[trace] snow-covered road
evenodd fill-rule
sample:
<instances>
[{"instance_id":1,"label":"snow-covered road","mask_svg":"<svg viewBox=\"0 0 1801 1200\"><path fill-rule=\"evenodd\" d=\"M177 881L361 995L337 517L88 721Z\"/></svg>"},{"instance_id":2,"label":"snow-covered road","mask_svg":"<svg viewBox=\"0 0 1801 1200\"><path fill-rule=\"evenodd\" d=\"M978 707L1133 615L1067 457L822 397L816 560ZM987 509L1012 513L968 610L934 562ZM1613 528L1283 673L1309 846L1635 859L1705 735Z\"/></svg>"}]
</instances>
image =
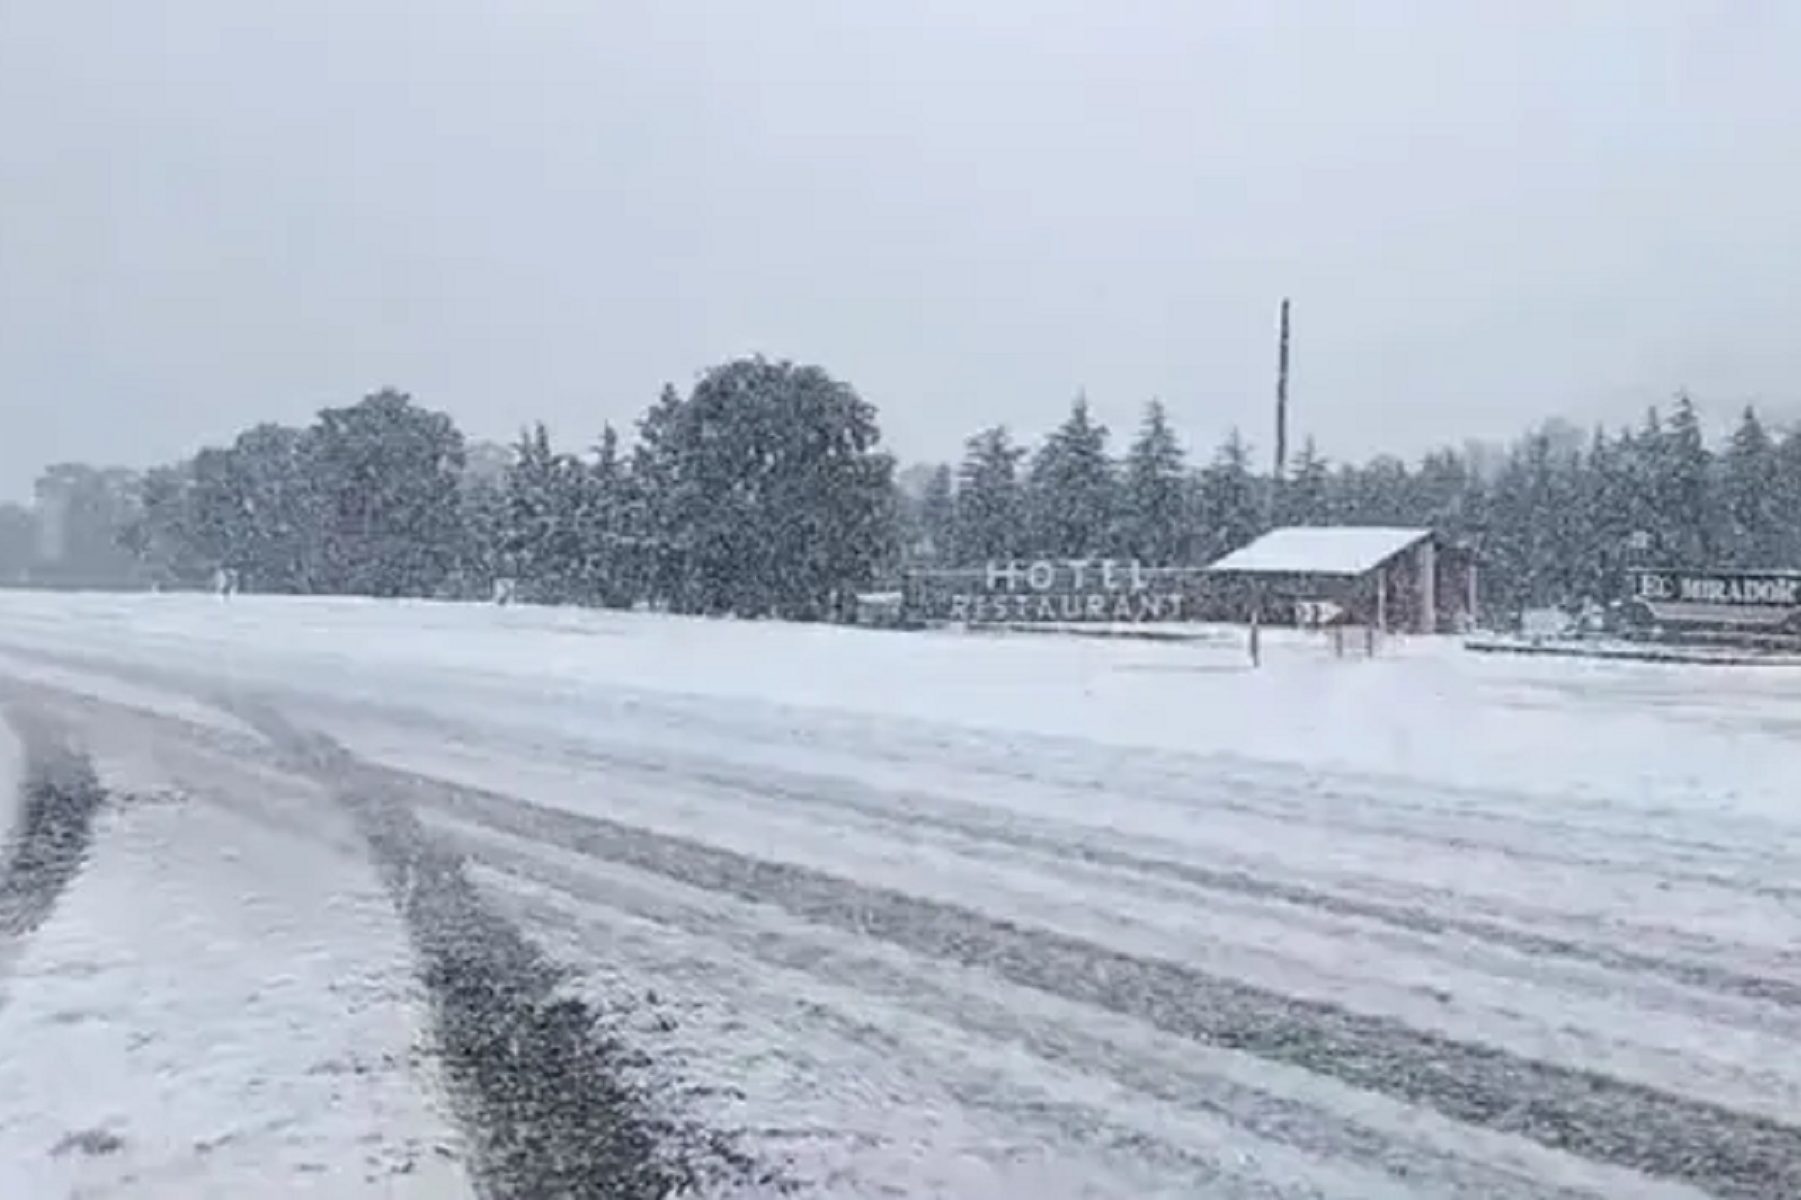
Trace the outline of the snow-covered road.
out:
<instances>
[{"instance_id":1,"label":"snow-covered road","mask_svg":"<svg viewBox=\"0 0 1801 1200\"><path fill-rule=\"evenodd\" d=\"M39 1195L79 1183L96 1195L225 1194L260 1157L298 1194L445 1195L486 1177L529 1196L535 1128L550 1147L612 1139L588 1169L638 1169L638 1195L667 1190L681 1158L712 1191L769 1191L768 1175L818 1196L1801 1196L1801 825L1788 782L1801 751L1801 673L1487 657L1436 644L1390 645L1376 661L1336 660L1312 641L1278 639L1258 672L1226 645L885 633L579 612L363 602L0 594L0 698L22 729L63 729L106 785L88 864L0 965L0 1154ZM595 1037L547 1025L537 953L571 972L554 990L603 1023ZM516 1059L466 1036L491 1022L516 1022ZM500 999L464 986L469 972L513 981Z\"/></svg>"}]
</instances>

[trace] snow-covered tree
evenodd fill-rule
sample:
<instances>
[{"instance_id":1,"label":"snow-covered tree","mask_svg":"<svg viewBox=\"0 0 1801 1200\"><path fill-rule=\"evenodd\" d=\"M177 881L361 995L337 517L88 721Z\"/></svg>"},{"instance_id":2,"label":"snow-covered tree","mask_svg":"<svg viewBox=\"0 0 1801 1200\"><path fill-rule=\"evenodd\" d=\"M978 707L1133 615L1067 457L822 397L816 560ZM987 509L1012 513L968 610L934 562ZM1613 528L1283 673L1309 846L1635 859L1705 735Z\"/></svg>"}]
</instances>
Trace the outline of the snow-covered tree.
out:
<instances>
[{"instance_id":1,"label":"snow-covered tree","mask_svg":"<svg viewBox=\"0 0 1801 1200\"><path fill-rule=\"evenodd\" d=\"M63 463L46 468L34 485L36 512L35 530L39 538L36 574L41 578L79 586L113 586L131 581L141 567L129 548L130 530L139 522L139 475L125 468L103 468L81 463Z\"/></svg>"},{"instance_id":2,"label":"snow-covered tree","mask_svg":"<svg viewBox=\"0 0 1801 1200\"><path fill-rule=\"evenodd\" d=\"M1776 446L1754 409L1748 405L1720 461L1721 506L1727 525L1722 537L1727 556L1737 565L1749 567L1773 567L1782 563L1781 520L1778 509L1781 495Z\"/></svg>"},{"instance_id":3,"label":"snow-covered tree","mask_svg":"<svg viewBox=\"0 0 1801 1200\"><path fill-rule=\"evenodd\" d=\"M1653 475L1657 482L1657 502L1668 536L1668 544L1679 562L1686 566L1703 567L1714 560L1717 524L1712 485L1713 467L1692 398L1685 392L1680 393L1665 436L1654 444L1657 455Z\"/></svg>"},{"instance_id":4,"label":"snow-covered tree","mask_svg":"<svg viewBox=\"0 0 1801 1200\"><path fill-rule=\"evenodd\" d=\"M1770 510L1774 523L1774 566L1801 570L1801 427L1789 432L1778 444L1775 451L1774 477Z\"/></svg>"},{"instance_id":5,"label":"snow-covered tree","mask_svg":"<svg viewBox=\"0 0 1801 1200\"><path fill-rule=\"evenodd\" d=\"M517 580L521 598L538 603L569 603L582 599L582 573L585 544L582 466L573 456L554 450L546 427L540 422L520 436L504 480L505 516L501 544L508 574Z\"/></svg>"},{"instance_id":6,"label":"snow-covered tree","mask_svg":"<svg viewBox=\"0 0 1801 1200\"><path fill-rule=\"evenodd\" d=\"M967 440L959 472L955 504L955 558L965 564L1012 557L1022 552L1026 545L1024 492L1018 469L1026 451L1014 443L1006 426L992 426Z\"/></svg>"},{"instance_id":7,"label":"snow-covered tree","mask_svg":"<svg viewBox=\"0 0 1801 1200\"><path fill-rule=\"evenodd\" d=\"M1027 491L1033 553L1070 557L1095 555L1107 550L1113 523L1115 484L1112 465L1107 455L1107 429L1093 420L1085 397L1077 397L1065 422L1052 432L1032 459Z\"/></svg>"},{"instance_id":8,"label":"snow-covered tree","mask_svg":"<svg viewBox=\"0 0 1801 1200\"><path fill-rule=\"evenodd\" d=\"M672 549L678 567L670 583L676 605L698 611L819 618L848 610L850 598L896 553L892 460L880 450L875 410L850 387L819 368L757 358L734 361L707 372L685 401L668 393L641 425L643 479L654 510L655 537Z\"/></svg>"},{"instance_id":9,"label":"snow-covered tree","mask_svg":"<svg viewBox=\"0 0 1801 1200\"><path fill-rule=\"evenodd\" d=\"M1308 436L1304 441L1287 478L1283 481L1280 489L1277 519L1282 525L1323 525L1332 523L1331 466L1320 454L1313 436Z\"/></svg>"},{"instance_id":10,"label":"snow-covered tree","mask_svg":"<svg viewBox=\"0 0 1801 1200\"><path fill-rule=\"evenodd\" d=\"M1187 560L1193 540L1189 477L1184 454L1160 401L1154 400L1147 405L1142 425L1126 456L1118 495L1117 540L1119 550L1129 557L1160 565L1174 565Z\"/></svg>"},{"instance_id":11,"label":"snow-covered tree","mask_svg":"<svg viewBox=\"0 0 1801 1200\"><path fill-rule=\"evenodd\" d=\"M950 465L940 464L928 476L917 506L917 526L923 556L932 563L943 565L952 561L956 552L956 506L955 479Z\"/></svg>"},{"instance_id":12,"label":"snow-covered tree","mask_svg":"<svg viewBox=\"0 0 1801 1200\"><path fill-rule=\"evenodd\" d=\"M432 595L453 572L463 543L459 497L465 449L462 435L447 415L420 408L404 393L386 388L354 406L322 410L307 440L307 475L322 517L323 550L317 578L329 591L382 596Z\"/></svg>"},{"instance_id":13,"label":"snow-covered tree","mask_svg":"<svg viewBox=\"0 0 1801 1200\"><path fill-rule=\"evenodd\" d=\"M1216 453L1214 461L1201 472L1198 483L1198 523L1208 562L1253 541L1263 530L1265 523L1259 483L1250 466L1250 448L1235 428Z\"/></svg>"}]
</instances>

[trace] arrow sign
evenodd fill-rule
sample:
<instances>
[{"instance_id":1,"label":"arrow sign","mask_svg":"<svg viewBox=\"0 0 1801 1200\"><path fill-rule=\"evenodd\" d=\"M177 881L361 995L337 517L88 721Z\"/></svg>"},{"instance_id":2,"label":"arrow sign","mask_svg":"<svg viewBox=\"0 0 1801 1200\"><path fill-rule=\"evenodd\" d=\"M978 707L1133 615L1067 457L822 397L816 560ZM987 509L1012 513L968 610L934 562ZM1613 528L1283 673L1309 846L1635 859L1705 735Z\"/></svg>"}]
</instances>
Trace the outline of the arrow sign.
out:
<instances>
[{"instance_id":1,"label":"arrow sign","mask_svg":"<svg viewBox=\"0 0 1801 1200\"><path fill-rule=\"evenodd\" d=\"M1318 626L1330 624L1342 617L1345 612L1341 605L1329 600L1305 600L1296 602L1296 614L1298 623L1305 626Z\"/></svg>"}]
</instances>

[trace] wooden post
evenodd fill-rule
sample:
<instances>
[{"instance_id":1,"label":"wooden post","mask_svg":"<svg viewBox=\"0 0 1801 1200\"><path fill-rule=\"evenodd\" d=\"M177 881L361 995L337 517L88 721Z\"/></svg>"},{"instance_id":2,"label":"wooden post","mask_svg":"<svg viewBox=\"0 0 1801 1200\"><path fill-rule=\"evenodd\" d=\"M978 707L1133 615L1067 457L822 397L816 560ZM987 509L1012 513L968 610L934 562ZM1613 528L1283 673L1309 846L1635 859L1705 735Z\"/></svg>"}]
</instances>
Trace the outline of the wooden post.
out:
<instances>
[{"instance_id":1,"label":"wooden post","mask_svg":"<svg viewBox=\"0 0 1801 1200\"><path fill-rule=\"evenodd\" d=\"M1414 561L1416 574L1417 610L1413 617L1413 628L1411 632L1429 635L1438 633L1438 594L1437 590L1438 556L1435 536L1428 538L1418 546Z\"/></svg>"},{"instance_id":2,"label":"wooden post","mask_svg":"<svg viewBox=\"0 0 1801 1200\"><path fill-rule=\"evenodd\" d=\"M1376 628L1383 633L1387 633L1387 573L1385 568L1379 568L1377 574L1377 589L1375 623Z\"/></svg>"},{"instance_id":3,"label":"wooden post","mask_svg":"<svg viewBox=\"0 0 1801 1200\"><path fill-rule=\"evenodd\" d=\"M1260 666L1260 609L1253 609L1249 630L1249 648L1252 667Z\"/></svg>"}]
</instances>

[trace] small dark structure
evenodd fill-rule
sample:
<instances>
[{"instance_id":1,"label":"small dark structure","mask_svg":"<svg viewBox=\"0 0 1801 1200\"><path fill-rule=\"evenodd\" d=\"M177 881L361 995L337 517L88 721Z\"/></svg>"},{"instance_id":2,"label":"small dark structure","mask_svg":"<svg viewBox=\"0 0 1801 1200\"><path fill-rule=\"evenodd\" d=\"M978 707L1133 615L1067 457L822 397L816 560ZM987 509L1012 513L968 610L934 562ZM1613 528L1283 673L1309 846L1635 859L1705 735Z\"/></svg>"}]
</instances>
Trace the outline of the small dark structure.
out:
<instances>
[{"instance_id":1,"label":"small dark structure","mask_svg":"<svg viewBox=\"0 0 1801 1200\"><path fill-rule=\"evenodd\" d=\"M1382 632L1427 633L1459 631L1473 626L1476 614L1476 562L1472 550L1447 542L1430 529L1385 527L1284 527L1272 531L1209 566L1208 619L1280 624L1365 626Z\"/></svg>"}]
</instances>

